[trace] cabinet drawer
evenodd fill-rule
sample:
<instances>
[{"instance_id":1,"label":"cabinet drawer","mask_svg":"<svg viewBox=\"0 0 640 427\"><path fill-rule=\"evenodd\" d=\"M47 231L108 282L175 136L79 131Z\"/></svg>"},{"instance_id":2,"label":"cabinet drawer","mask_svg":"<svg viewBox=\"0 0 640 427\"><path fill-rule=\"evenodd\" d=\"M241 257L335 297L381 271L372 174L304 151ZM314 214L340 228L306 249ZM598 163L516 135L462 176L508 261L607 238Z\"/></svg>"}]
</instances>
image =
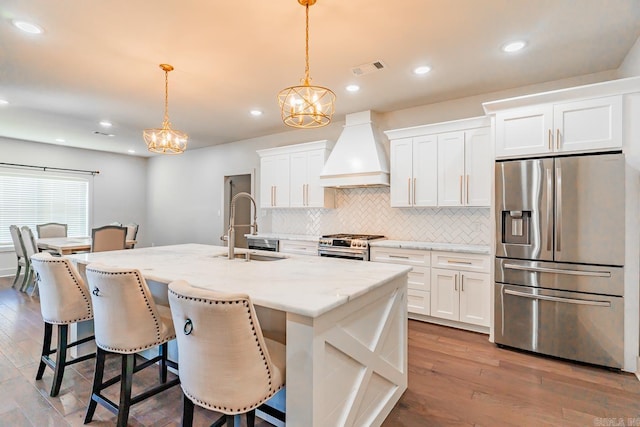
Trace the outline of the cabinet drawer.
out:
<instances>
[{"instance_id":1,"label":"cabinet drawer","mask_svg":"<svg viewBox=\"0 0 640 427\"><path fill-rule=\"evenodd\" d=\"M318 252L318 246L317 242L302 241L294 240L279 240L279 250L280 252L296 254L309 255L313 255L317 256Z\"/></svg>"},{"instance_id":2,"label":"cabinet drawer","mask_svg":"<svg viewBox=\"0 0 640 427\"><path fill-rule=\"evenodd\" d=\"M433 267L456 270L459 271L472 271L489 273L490 269L490 258L488 255L447 252L437 252L435 251L431 253L432 258L431 263Z\"/></svg>"},{"instance_id":3,"label":"cabinet drawer","mask_svg":"<svg viewBox=\"0 0 640 427\"><path fill-rule=\"evenodd\" d=\"M408 272L408 289L424 291L430 291L430 269L427 267L413 267L412 271Z\"/></svg>"},{"instance_id":4,"label":"cabinet drawer","mask_svg":"<svg viewBox=\"0 0 640 427\"><path fill-rule=\"evenodd\" d=\"M371 247L370 261L391 263L426 267L430 267L430 251L429 251L389 248Z\"/></svg>"},{"instance_id":5,"label":"cabinet drawer","mask_svg":"<svg viewBox=\"0 0 640 427\"><path fill-rule=\"evenodd\" d=\"M413 313L428 315L430 315L430 292L409 289L407 293L408 299L408 312Z\"/></svg>"}]
</instances>

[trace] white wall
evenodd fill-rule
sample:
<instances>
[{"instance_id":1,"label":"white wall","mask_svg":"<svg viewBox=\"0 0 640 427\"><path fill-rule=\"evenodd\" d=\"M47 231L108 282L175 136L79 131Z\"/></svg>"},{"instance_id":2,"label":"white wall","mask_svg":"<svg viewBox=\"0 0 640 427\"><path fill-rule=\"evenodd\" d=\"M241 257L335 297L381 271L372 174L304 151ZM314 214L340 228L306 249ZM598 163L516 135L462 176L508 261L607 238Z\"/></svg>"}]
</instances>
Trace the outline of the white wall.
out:
<instances>
[{"instance_id":1,"label":"white wall","mask_svg":"<svg viewBox=\"0 0 640 427\"><path fill-rule=\"evenodd\" d=\"M619 76L620 78L636 76L640 76L640 36L628 53L618 70Z\"/></svg>"},{"instance_id":2,"label":"white wall","mask_svg":"<svg viewBox=\"0 0 640 427\"><path fill-rule=\"evenodd\" d=\"M93 195L92 200L93 214L91 227L104 225L114 221L125 223L134 222L140 224L138 236L139 246L146 246L150 236L147 226L147 158L66 147L0 137L0 162L88 170L96 170L101 172L93 178ZM0 275L13 274L15 270L15 254L11 252L0 252Z\"/></svg>"}]
</instances>

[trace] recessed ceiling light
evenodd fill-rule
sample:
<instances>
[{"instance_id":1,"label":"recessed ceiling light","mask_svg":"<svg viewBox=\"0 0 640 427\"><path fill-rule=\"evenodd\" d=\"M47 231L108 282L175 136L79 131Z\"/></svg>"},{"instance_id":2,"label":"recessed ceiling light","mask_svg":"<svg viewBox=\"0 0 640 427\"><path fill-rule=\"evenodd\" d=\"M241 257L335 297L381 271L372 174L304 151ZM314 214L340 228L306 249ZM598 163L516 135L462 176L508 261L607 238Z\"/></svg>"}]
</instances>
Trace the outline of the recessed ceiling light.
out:
<instances>
[{"instance_id":1,"label":"recessed ceiling light","mask_svg":"<svg viewBox=\"0 0 640 427\"><path fill-rule=\"evenodd\" d=\"M65 141L65 139L61 138L56 138L55 141L60 143L64 143Z\"/></svg>"},{"instance_id":2,"label":"recessed ceiling light","mask_svg":"<svg viewBox=\"0 0 640 427\"><path fill-rule=\"evenodd\" d=\"M418 75L422 75L427 73L431 71L431 67L427 66L421 66L417 67L413 70L414 74Z\"/></svg>"},{"instance_id":3,"label":"recessed ceiling light","mask_svg":"<svg viewBox=\"0 0 640 427\"><path fill-rule=\"evenodd\" d=\"M127 152L131 154L134 154L135 152L135 150L131 149L130 148Z\"/></svg>"},{"instance_id":4,"label":"recessed ceiling light","mask_svg":"<svg viewBox=\"0 0 640 427\"><path fill-rule=\"evenodd\" d=\"M251 115L257 117L262 115L264 113L260 110L254 109L250 111L250 113Z\"/></svg>"},{"instance_id":5,"label":"recessed ceiling light","mask_svg":"<svg viewBox=\"0 0 640 427\"><path fill-rule=\"evenodd\" d=\"M106 136L111 137L115 137L115 134L109 134Z\"/></svg>"},{"instance_id":6,"label":"recessed ceiling light","mask_svg":"<svg viewBox=\"0 0 640 427\"><path fill-rule=\"evenodd\" d=\"M4 99L0 99L0 105L8 105L9 103L8 101Z\"/></svg>"},{"instance_id":7,"label":"recessed ceiling light","mask_svg":"<svg viewBox=\"0 0 640 427\"><path fill-rule=\"evenodd\" d=\"M527 42L523 41L514 41L506 44L502 46L502 50L507 53L511 53L519 51L525 47Z\"/></svg>"},{"instance_id":8,"label":"recessed ceiling light","mask_svg":"<svg viewBox=\"0 0 640 427\"><path fill-rule=\"evenodd\" d=\"M112 125L112 123L106 120L103 120L99 122L100 125L104 127L111 127Z\"/></svg>"},{"instance_id":9,"label":"recessed ceiling light","mask_svg":"<svg viewBox=\"0 0 640 427\"><path fill-rule=\"evenodd\" d=\"M359 86L354 84L349 84L351 85L346 86L346 90L350 92L356 92L360 90L360 88Z\"/></svg>"},{"instance_id":10,"label":"recessed ceiling light","mask_svg":"<svg viewBox=\"0 0 640 427\"><path fill-rule=\"evenodd\" d=\"M12 21L14 26L24 32L31 34L39 34L43 33L43 29L37 25L29 22L17 20L13 20L15 21Z\"/></svg>"}]
</instances>

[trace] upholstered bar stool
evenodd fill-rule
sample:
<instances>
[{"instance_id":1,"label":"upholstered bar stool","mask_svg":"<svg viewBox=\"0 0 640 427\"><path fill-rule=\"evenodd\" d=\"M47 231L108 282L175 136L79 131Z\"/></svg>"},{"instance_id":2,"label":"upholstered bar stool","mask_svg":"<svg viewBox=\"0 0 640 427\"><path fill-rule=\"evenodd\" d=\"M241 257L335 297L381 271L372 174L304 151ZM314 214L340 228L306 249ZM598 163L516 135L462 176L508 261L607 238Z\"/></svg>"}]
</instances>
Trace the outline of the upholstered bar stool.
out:
<instances>
[{"instance_id":1,"label":"upholstered bar stool","mask_svg":"<svg viewBox=\"0 0 640 427\"><path fill-rule=\"evenodd\" d=\"M263 337L253 305L248 295L220 293L193 287L185 281L174 281L169 286L169 299L174 325L177 332L178 351L180 360L180 375L183 398L182 427L192 426L194 405L225 414L212 426L234 425L234 415L246 414L248 427L253 427L257 408L283 421L284 413L263 404L284 386L286 356L284 344Z\"/></svg>"},{"instance_id":2,"label":"upholstered bar stool","mask_svg":"<svg viewBox=\"0 0 640 427\"><path fill-rule=\"evenodd\" d=\"M51 388L50 396L54 397L58 395L62 383L65 367L95 357L95 353L82 356L71 360L67 360L67 349L94 340L93 336L68 343L68 325L93 319L93 312L89 292L87 287L75 268L67 258L55 257L48 253L39 253L31 256L31 265L36 274L36 280L39 286L41 311L45 326L42 350L39 367L36 376L36 380L41 380L47 365L54 370L54 377ZM51 349L53 325L58 325L58 342L56 349ZM50 356L55 353L56 357L55 362Z\"/></svg>"},{"instance_id":3,"label":"upholstered bar stool","mask_svg":"<svg viewBox=\"0 0 640 427\"><path fill-rule=\"evenodd\" d=\"M175 334L169 307L156 305L145 280L138 270L107 267L99 264L91 264L85 268L94 309L94 325L97 348L97 356L91 397L85 417L85 424L91 421L98 402L117 416L117 427L126 427L131 406L173 386L179 384L179 378L167 382L167 366L177 368L177 363L167 360L167 342L175 338ZM152 387L136 396L132 396L133 374L156 363L159 364L159 384ZM120 354L122 362L121 375L103 382L106 353ZM159 355L138 365L134 361L136 353L159 346ZM103 390L114 384L120 381L120 391L119 404L115 404L103 394Z\"/></svg>"}]
</instances>

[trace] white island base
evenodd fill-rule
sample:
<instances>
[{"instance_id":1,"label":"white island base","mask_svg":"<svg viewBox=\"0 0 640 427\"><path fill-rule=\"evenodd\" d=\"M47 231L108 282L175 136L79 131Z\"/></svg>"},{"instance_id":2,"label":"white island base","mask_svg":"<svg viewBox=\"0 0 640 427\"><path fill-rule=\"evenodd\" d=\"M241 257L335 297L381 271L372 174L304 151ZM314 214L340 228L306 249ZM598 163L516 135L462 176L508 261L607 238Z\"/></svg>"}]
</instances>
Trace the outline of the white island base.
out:
<instances>
[{"instance_id":1,"label":"white island base","mask_svg":"<svg viewBox=\"0 0 640 427\"><path fill-rule=\"evenodd\" d=\"M282 260L266 262L223 259L218 253L225 248L189 244L77 255L70 256L82 273L87 264L94 262L115 266L140 269L158 303L167 304L167 284L174 280L185 279L194 286L228 292L246 292L252 298L264 335L286 342L286 426L293 427L380 426L407 388L407 279L408 267L388 264L291 255Z\"/></svg>"}]
</instances>

